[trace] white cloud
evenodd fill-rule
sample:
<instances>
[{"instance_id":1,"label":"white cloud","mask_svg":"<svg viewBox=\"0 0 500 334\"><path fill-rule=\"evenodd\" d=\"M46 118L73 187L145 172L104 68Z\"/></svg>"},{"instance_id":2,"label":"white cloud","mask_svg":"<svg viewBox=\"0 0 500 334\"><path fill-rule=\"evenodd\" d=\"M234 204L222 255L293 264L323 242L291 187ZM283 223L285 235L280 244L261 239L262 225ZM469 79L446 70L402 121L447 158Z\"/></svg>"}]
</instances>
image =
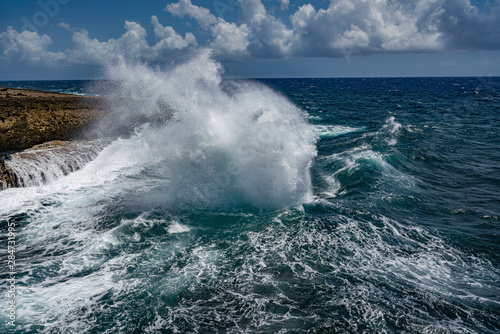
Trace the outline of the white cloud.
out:
<instances>
[{"instance_id":1,"label":"white cloud","mask_svg":"<svg viewBox=\"0 0 500 334\"><path fill-rule=\"evenodd\" d=\"M194 19L204 29L210 31L212 38L208 45L214 49L214 53L224 59L243 55L256 58L277 58L299 56L323 56L338 57L348 54L363 54L381 52L394 52L435 51L444 49L442 34L438 29L437 22L433 17L439 8L434 0L418 0L412 4L388 0L367 1L363 0L344 0L332 1L327 9L316 9L310 4L302 5L290 18L291 28L268 12L261 0L239 0L240 20L239 24L226 22L223 18L216 18L209 9L194 5L188 0L181 0L177 3L169 4L166 8L172 15L181 17L188 16ZM282 5L286 6L288 2L284 1ZM428 20L424 25L422 19Z\"/></svg>"},{"instance_id":2,"label":"white cloud","mask_svg":"<svg viewBox=\"0 0 500 334\"><path fill-rule=\"evenodd\" d=\"M161 24L156 16L153 16L151 21L154 27L154 34L156 38L156 43L150 46L146 39L147 34L146 29L136 22L125 21L125 33L117 39L111 39L102 42L97 39L90 38L88 31L81 29L73 29L74 33L72 39L74 45L72 49L67 50L68 62L75 64L82 64L99 65L113 63L122 58L136 60L157 62L163 61L169 52L197 45L196 39L192 33L186 33L185 38L180 35L170 26L165 27Z\"/></svg>"},{"instance_id":3,"label":"white cloud","mask_svg":"<svg viewBox=\"0 0 500 334\"><path fill-rule=\"evenodd\" d=\"M249 45L249 40L251 33L250 29L248 28L246 24L238 25L234 23L229 23L221 19L214 25L210 27L213 38L209 46L214 50L214 54L222 58L227 58L240 59L249 58L250 54L247 49Z\"/></svg>"},{"instance_id":4,"label":"white cloud","mask_svg":"<svg viewBox=\"0 0 500 334\"><path fill-rule=\"evenodd\" d=\"M251 32L246 24L239 24L226 22L223 18L217 18L207 9L192 4L190 0L181 0L177 3L169 4L165 9L173 15L181 17L188 16L196 20L200 26L211 33L213 39L209 42L209 46L213 49L215 55L223 59L231 58L232 59L239 59L248 58L250 55L247 49Z\"/></svg>"},{"instance_id":5,"label":"white cloud","mask_svg":"<svg viewBox=\"0 0 500 334\"><path fill-rule=\"evenodd\" d=\"M203 31L198 42L193 31L181 35L171 26L163 26L155 15L151 20L155 41L153 45L148 44L146 29L136 22L126 21L124 35L104 41L91 37L85 29L77 29L64 22L58 23L60 27L73 33L73 46L63 52L49 50L53 40L48 36L28 31L18 32L10 27L0 35L0 66L4 67L11 63L52 66L59 64L72 65L100 65L115 62L121 58L153 62L161 62L174 53L199 46L212 48L214 55L223 60L244 60L260 58L313 57L337 57L360 54L414 52L432 52L450 50L500 50L500 6L496 5L485 14L481 12L467 0L331 0L325 8L316 8L308 2L290 12L289 20L281 20L268 11L261 0L238 0L240 18L238 22L230 22L221 17L217 17L207 8L192 4L191 0L179 0L169 4L164 9L174 16L192 18ZM290 0L280 0L281 9L285 10L290 7Z\"/></svg>"},{"instance_id":6,"label":"white cloud","mask_svg":"<svg viewBox=\"0 0 500 334\"><path fill-rule=\"evenodd\" d=\"M46 35L40 35L36 32L26 31L18 32L9 26L6 31L0 34L0 48L1 46L0 60L4 66L8 66L9 63L20 63L30 65L42 65L51 68L66 57L63 52L54 52L48 51L48 46L52 43L52 39Z\"/></svg>"},{"instance_id":7,"label":"white cloud","mask_svg":"<svg viewBox=\"0 0 500 334\"><path fill-rule=\"evenodd\" d=\"M68 24L64 22L60 22L59 24L56 24L60 27L68 31L73 31L72 27Z\"/></svg>"},{"instance_id":8,"label":"white cloud","mask_svg":"<svg viewBox=\"0 0 500 334\"><path fill-rule=\"evenodd\" d=\"M223 58L229 58L244 54L254 58L273 58L311 56L340 57L346 55L403 52L431 52L442 51L450 48L467 49L500 49L499 6L488 16L479 14L476 7L472 6L468 0L418 0L414 1L376 0L331 0L327 8L316 8L311 4L302 5L292 14L288 25L267 12L261 0L239 0L240 19L238 23L230 23L213 15L208 8L193 5L190 0L181 0L177 3L170 4L165 8L173 15L182 17L188 16L196 20L200 27L211 32L212 38L207 44L214 48L215 54ZM289 0L280 0L283 10L289 6Z\"/></svg>"},{"instance_id":9,"label":"white cloud","mask_svg":"<svg viewBox=\"0 0 500 334\"><path fill-rule=\"evenodd\" d=\"M214 54L219 56L224 59L231 58L243 58L251 56L258 57L280 57L287 56L292 46L293 36L293 31L289 29L279 20L267 13L266 9L260 0L241 0L239 4L240 14L240 24L226 22L223 18L217 18L207 9L192 4L190 0L181 0L177 3L169 4L166 8L172 15L181 17L188 16L196 20L200 26L211 33L212 39L209 45L214 49Z\"/></svg>"},{"instance_id":10,"label":"white cloud","mask_svg":"<svg viewBox=\"0 0 500 334\"><path fill-rule=\"evenodd\" d=\"M296 45L296 54L303 55L330 56L338 56L345 53L354 54L359 54L379 52L392 52L435 51L443 48L443 44L440 40L441 34L432 21L425 25L419 25L420 14L430 15L434 12L429 11L429 0L418 0L410 5L388 0L381 0L370 2L362 0L340 0L335 2L331 2L329 8L316 10L312 5L302 5L291 18L292 23L299 41Z\"/></svg>"},{"instance_id":11,"label":"white cloud","mask_svg":"<svg viewBox=\"0 0 500 334\"><path fill-rule=\"evenodd\" d=\"M196 46L197 44L195 36L191 32L186 33L184 38L180 35L176 33L173 27L169 26L163 27L156 16L152 16L152 23L154 27L154 34L158 41L153 48L158 50L159 49L164 49L168 50L175 49L180 49L188 47L190 45Z\"/></svg>"},{"instance_id":12,"label":"white cloud","mask_svg":"<svg viewBox=\"0 0 500 334\"><path fill-rule=\"evenodd\" d=\"M316 9L310 4L307 4L300 7L295 14L291 16L291 21L296 32L303 33L306 29L308 25L308 23L316 17L317 13Z\"/></svg>"},{"instance_id":13,"label":"white cloud","mask_svg":"<svg viewBox=\"0 0 500 334\"><path fill-rule=\"evenodd\" d=\"M158 62L164 61L172 51L197 46L196 39L192 33L187 32L183 38L170 26L164 27L159 21L157 17L153 15L152 20L156 41L155 45L150 45L146 39L147 35L146 29L136 22L126 21L124 27L126 32L118 38L101 41L95 38L90 38L88 30L75 28L64 22L57 24L63 29L73 32L72 38L73 46L65 51L52 52L48 49L53 40L48 36L29 31L18 32L9 26L6 31L0 34L0 67L12 63L17 63L29 65L41 65L49 68L64 65L82 65L99 66L114 63L123 58L131 60Z\"/></svg>"},{"instance_id":14,"label":"white cloud","mask_svg":"<svg viewBox=\"0 0 500 334\"><path fill-rule=\"evenodd\" d=\"M72 49L66 51L69 63L78 64L100 65L115 62L121 57L125 57L129 59L141 59L145 51L149 50L149 46L146 40L146 30L140 25L134 22L125 21L125 27L126 31L122 36L117 39L110 39L102 43L97 39L90 39L88 31L81 29L75 31L72 38L74 46Z\"/></svg>"},{"instance_id":15,"label":"white cloud","mask_svg":"<svg viewBox=\"0 0 500 334\"><path fill-rule=\"evenodd\" d=\"M207 28L208 26L217 22L217 18L211 13L209 9L197 6L192 4L190 0L181 0L177 3L168 4L165 9L173 15L182 17L187 15L195 19L202 28Z\"/></svg>"},{"instance_id":16,"label":"white cloud","mask_svg":"<svg viewBox=\"0 0 500 334\"><path fill-rule=\"evenodd\" d=\"M240 7L241 20L247 24L251 29L253 33L253 38L250 47L253 55L257 57L285 57L291 55L294 41L294 31L288 28L280 20L269 14L260 0L241 0Z\"/></svg>"},{"instance_id":17,"label":"white cloud","mask_svg":"<svg viewBox=\"0 0 500 334\"><path fill-rule=\"evenodd\" d=\"M280 0L281 4L281 9L284 10L288 9L290 2L290 0Z\"/></svg>"}]
</instances>

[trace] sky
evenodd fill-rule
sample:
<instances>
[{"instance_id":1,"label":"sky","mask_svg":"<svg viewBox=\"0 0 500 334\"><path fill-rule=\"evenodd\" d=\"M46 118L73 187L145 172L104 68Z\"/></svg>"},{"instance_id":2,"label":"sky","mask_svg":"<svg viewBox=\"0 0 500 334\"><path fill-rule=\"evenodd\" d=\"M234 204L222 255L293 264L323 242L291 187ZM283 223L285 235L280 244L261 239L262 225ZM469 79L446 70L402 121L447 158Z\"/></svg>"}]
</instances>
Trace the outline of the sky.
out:
<instances>
[{"instance_id":1,"label":"sky","mask_svg":"<svg viewBox=\"0 0 500 334\"><path fill-rule=\"evenodd\" d=\"M98 79L103 77L104 69L120 61L139 62L155 67L170 67L191 57L203 50L210 49L214 58L222 63L226 76L255 78L282 77L378 77L437 76L500 76L500 0L261 0L179 0L173 1L145 0L0 0L0 80Z\"/></svg>"}]
</instances>

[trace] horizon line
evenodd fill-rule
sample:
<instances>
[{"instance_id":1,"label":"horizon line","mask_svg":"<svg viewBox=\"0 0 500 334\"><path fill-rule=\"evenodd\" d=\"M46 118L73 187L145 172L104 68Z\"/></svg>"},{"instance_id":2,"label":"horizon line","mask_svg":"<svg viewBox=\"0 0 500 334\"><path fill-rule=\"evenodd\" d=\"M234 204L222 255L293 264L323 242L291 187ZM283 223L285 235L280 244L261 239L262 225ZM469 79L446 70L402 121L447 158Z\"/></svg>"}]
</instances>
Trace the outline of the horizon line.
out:
<instances>
[{"instance_id":1,"label":"horizon line","mask_svg":"<svg viewBox=\"0 0 500 334\"><path fill-rule=\"evenodd\" d=\"M444 75L442 76L438 75L436 76L323 76L313 76L309 77L305 76L289 77L254 77L232 76L222 76L223 79L263 80L274 79L291 79L289 80L298 79L410 79L433 78L500 78L500 75ZM0 80L0 82L22 82L45 81L101 81L112 80L110 79L99 78L101 79L22 79Z\"/></svg>"}]
</instances>

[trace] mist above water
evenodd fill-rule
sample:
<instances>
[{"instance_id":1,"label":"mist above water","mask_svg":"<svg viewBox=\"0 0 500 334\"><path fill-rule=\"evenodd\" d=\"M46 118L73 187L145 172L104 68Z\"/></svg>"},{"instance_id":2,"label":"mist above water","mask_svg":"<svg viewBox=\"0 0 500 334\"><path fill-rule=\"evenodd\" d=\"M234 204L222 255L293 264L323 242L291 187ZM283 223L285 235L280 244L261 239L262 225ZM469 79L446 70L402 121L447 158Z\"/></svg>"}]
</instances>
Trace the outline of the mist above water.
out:
<instances>
[{"instance_id":1,"label":"mist above water","mask_svg":"<svg viewBox=\"0 0 500 334\"><path fill-rule=\"evenodd\" d=\"M221 65L211 59L209 52L205 52L185 63L170 70L156 70L143 65L132 65L123 63L108 70L109 78L114 84L108 94L119 98L109 100L113 118L101 126L101 131L111 133L125 129L132 129L134 134L126 139L131 145L121 145L122 159L135 161L143 167L139 177L147 178L154 175L155 185L148 193L146 200L169 207L214 209L243 208L273 209L297 205L309 201L311 197L310 167L315 156L317 136L310 125L305 121L301 110L283 96L264 86L250 82L221 80Z\"/></svg>"}]
</instances>

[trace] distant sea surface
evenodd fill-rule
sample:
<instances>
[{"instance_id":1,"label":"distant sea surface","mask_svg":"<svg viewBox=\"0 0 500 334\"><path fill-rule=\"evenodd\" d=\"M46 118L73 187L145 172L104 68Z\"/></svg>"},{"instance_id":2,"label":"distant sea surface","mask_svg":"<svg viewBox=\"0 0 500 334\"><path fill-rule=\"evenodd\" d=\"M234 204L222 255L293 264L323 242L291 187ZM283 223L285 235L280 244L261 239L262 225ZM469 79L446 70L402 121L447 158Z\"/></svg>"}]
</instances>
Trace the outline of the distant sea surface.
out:
<instances>
[{"instance_id":1,"label":"distant sea surface","mask_svg":"<svg viewBox=\"0 0 500 334\"><path fill-rule=\"evenodd\" d=\"M99 91L92 87L95 81L85 80L62 80L52 81L37 80L35 81L0 81L0 87L12 88L27 89L39 90L53 92L70 94L79 95L99 95Z\"/></svg>"},{"instance_id":2,"label":"distant sea surface","mask_svg":"<svg viewBox=\"0 0 500 334\"><path fill-rule=\"evenodd\" d=\"M253 82L224 80L221 84L195 83L188 76L180 84L193 85L177 95L194 102L187 107L164 91L158 80L150 83L156 93L148 95L151 99L160 97L182 112L177 123L189 120L193 128L168 125L161 129L141 127L134 136L116 139L82 170L44 185L0 191L1 269L2 286L9 287L8 223L15 223L16 243L17 316L15 328L5 327L7 332L24 333L460 333L500 333L500 78L390 78L264 79ZM98 87L89 81L0 82L0 86L99 96ZM0 329L8 322L8 294L0 294ZM204 110L199 103L206 92L211 101ZM293 107L298 118L286 116ZM245 121L248 111L256 114Z\"/></svg>"}]
</instances>

